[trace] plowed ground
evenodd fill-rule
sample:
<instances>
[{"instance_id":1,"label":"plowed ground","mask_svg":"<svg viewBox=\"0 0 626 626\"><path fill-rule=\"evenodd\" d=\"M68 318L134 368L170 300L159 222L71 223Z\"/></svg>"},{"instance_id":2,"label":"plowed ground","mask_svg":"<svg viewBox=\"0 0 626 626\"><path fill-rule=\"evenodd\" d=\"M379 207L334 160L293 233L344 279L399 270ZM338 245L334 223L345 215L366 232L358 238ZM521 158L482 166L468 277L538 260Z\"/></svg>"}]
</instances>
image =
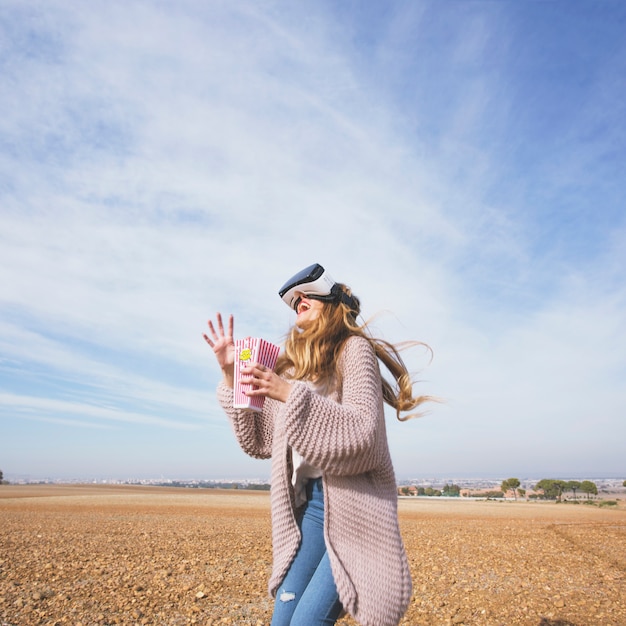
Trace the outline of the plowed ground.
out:
<instances>
[{"instance_id":1,"label":"plowed ground","mask_svg":"<svg viewBox=\"0 0 626 626\"><path fill-rule=\"evenodd\" d=\"M148 624L162 626L231 624L260 626L269 624L273 604L265 591L271 563L269 495L261 492L178 489L120 486L6 486L0 486L0 626ZM400 500L400 520L413 574L414 595L402 625L530 626L626 626L626 506L610 509L575 504L495 502L412 498ZM357 624L349 617L339 623L345 626Z\"/></svg>"}]
</instances>

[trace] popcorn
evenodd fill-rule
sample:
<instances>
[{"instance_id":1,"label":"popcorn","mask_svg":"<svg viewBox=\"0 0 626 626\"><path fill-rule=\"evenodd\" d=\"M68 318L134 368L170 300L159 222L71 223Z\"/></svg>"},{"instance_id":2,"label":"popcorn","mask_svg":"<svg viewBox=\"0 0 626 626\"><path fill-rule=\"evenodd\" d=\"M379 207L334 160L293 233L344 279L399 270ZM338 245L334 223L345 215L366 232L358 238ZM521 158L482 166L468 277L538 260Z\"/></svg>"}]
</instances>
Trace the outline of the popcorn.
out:
<instances>
[{"instance_id":1,"label":"popcorn","mask_svg":"<svg viewBox=\"0 0 626 626\"><path fill-rule=\"evenodd\" d=\"M279 353L279 347L263 339L259 338L247 337L247 338L235 340L234 385L234 397L233 408L248 409L258 412L262 410L265 398L264 396L259 396L249 397L244 394L244 390L249 388L250 384L244 384L240 382L241 376L241 368L251 365L253 363L259 363L273 370Z\"/></svg>"}]
</instances>

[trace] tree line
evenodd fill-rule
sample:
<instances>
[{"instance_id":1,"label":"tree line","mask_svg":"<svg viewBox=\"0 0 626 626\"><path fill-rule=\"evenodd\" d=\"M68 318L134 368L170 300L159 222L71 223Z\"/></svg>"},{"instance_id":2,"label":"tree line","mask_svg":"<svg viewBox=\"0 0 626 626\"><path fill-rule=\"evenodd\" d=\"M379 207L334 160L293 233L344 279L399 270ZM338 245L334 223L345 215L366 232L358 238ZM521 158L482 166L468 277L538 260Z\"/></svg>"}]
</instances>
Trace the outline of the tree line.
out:
<instances>
[{"instance_id":1,"label":"tree line","mask_svg":"<svg viewBox=\"0 0 626 626\"><path fill-rule=\"evenodd\" d=\"M534 499L556 500L560 502L566 493L571 492L575 501L579 493L584 494L588 500L599 493L597 486L593 481L587 480L580 481L574 480L566 481L558 479L542 479L533 486L534 493L528 496ZM418 496L429 496L433 497L444 496L451 497L460 496L461 489L458 485L446 483L442 490L431 487L414 487L404 486L399 489L400 494L408 496L412 493ZM521 487L521 481L517 478L509 478L502 481L499 491L488 491L479 493L481 497L496 498L502 498L507 493L512 491L515 499L526 496L527 490ZM626 479L622 485L626 488Z\"/></svg>"},{"instance_id":2,"label":"tree line","mask_svg":"<svg viewBox=\"0 0 626 626\"><path fill-rule=\"evenodd\" d=\"M556 479L541 479L534 487L534 491L543 494L532 496L544 499L561 501L564 493L571 492L576 500L578 492L585 493L588 500L593 495L598 495L598 490L596 484L588 480L578 481L574 480L568 481ZM461 489L458 485L446 483L441 490L430 487L415 487L415 494L419 496L434 496L456 497L460 496ZM512 491L515 499L526 496L526 490L521 487L521 481L517 478L509 478L502 481L499 492L487 492L487 497L503 497L507 492ZM214 483L208 484L203 483L193 486L200 487L223 488L241 488L239 484L227 483ZM260 490L269 490L269 484L246 485L245 489ZM400 488L400 492L407 497L412 492L410 487L405 486ZM2 470L0 470L0 484L4 483ZM174 486L190 486L187 484L174 484ZM626 479L622 485L626 488ZM172 482L167 484L172 487Z\"/></svg>"},{"instance_id":3,"label":"tree line","mask_svg":"<svg viewBox=\"0 0 626 626\"><path fill-rule=\"evenodd\" d=\"M577 480L566 481L555 479L542 479L535 487L535 491L542 491L544 499L548 499L561 501L564 493L568 492L572 492L574 499L577 499L578 492L585 493L588 500L593 495L598 495L598 490L596 484L590 480L576 481ZM626 487L626 481L624 483Z\"/></svg>"},{"instance_id":4,"label":"tree line","mask_svg":"<svg viewBox=\"0 0 626 626\"><path fill-rule=\"evenodd\" d=\"M593 482L588 480L579 481L575 480L566 481L558 479L541 479L533 488L537 494L531 497L552 500L561 501L563 496L566 492L572 492L574 499L577 499L578 492L585 493L588 500L593 495L598 495L597 485ZM514 497L526 495L526 490L520 487L520 481L516 478L510 478L502 481L501 488L503 492L513 491ZM626 479L623 484L626 488Z\"/></svg>"},{"instance_id":5,"label":"tree line","mask_svg":"<svg viewBox=\"0 0 626 626\"><path fill-rule=\"evenodd\" d=\"M421 496L438 497L442 496L447 497L459 497L461 489L458 485L445 483L447 484L442 489L438 489L431 487L414 487L413 489L416 496ZM407 496L411 495L411 487L405 486L400 488L400 494Z\"/></svg>"}]
</instances>

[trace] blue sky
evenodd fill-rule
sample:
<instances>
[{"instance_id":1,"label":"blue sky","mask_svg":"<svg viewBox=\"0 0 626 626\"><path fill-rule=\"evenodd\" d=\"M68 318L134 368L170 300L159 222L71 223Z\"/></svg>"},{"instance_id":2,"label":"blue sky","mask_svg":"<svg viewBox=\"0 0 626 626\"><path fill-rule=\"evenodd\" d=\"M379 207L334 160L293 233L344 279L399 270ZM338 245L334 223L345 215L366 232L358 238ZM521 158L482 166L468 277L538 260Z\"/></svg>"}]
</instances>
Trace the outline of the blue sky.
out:
<instances>
[{"instance_id":1,"label":"blue sky","mask_svg":"<svg viewBox=\"0 0 626 626\"><path fill-rule=\"evenodd\" d=\"M358 2L262 2L6 0L0 12L0 465L7 478L221 478L268 477L269 464L247 458L239 449L214 397L220 374L201 335L214 312L234 312L236 333L280 342L294 318L275 293L287 277L316 261L357 292L376 333L390 340L420 339L434 348L433 362L420 350L405 355L421 381L418 390L445 398L425 418L400 424L388 415L390 445L398 476L592 477L625 475L626 405L626 220L624 215L626 148L626 5L619 0Z\"/></svg>"}]
</instances>

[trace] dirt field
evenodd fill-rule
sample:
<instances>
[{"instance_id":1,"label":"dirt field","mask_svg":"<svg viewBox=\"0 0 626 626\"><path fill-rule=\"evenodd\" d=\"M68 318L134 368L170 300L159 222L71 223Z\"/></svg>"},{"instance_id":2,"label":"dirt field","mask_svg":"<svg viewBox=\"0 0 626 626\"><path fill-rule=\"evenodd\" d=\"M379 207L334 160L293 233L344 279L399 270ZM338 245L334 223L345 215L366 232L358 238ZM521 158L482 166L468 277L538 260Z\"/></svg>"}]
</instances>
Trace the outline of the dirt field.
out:
<instances>
[{"instance_id":1,"label":"dirt field","mask_svg":"<svg viewBox=\"0 0 626 626\"><path fill-rule=\"evenodd\" d=\"M214 624L269 625L272 603L265 593L271 558L268 493L255 492L95 486L6 486L0 486L0 626L145 624L156 625ZM400 500L401 525L413 572L414 597L402 625L626 626L626 508L623 501L616 510L576 504L493 502L413 498ZM345 617L341 625L354 625L355 621Z\"/></svg>"}]
</instances>

